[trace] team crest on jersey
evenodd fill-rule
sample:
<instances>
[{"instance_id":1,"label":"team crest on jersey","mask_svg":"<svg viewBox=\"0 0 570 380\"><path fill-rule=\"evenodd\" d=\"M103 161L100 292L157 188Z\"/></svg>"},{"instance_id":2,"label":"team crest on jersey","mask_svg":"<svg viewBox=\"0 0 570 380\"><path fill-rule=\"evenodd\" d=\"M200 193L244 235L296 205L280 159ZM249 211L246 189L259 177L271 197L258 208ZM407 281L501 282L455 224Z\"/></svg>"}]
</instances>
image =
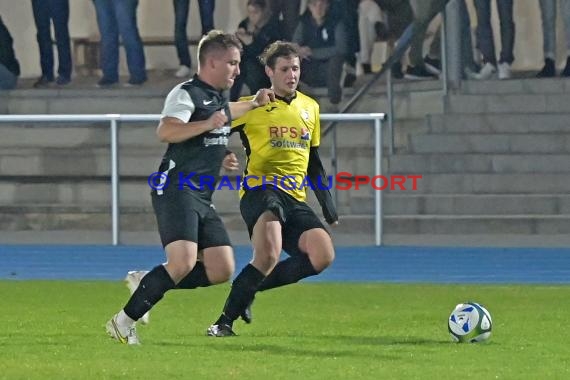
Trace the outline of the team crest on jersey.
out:
<instances>
[{"instance_id":1,"label":"team crest on jersey","mask_svg":"<svg viewBox=\"0 0 570 380\"><path fill-rule=\"evenodd\" d=\"M304 110L301 110L300 116L301 116L303 120L308 121L309 119L309 112L307 110L303 109Z\"/></svg>"},{"instance_id":2,"label":"team crest on jersey","mask_svg":"<svg viewBox=\"0 0 570 380\"><path fill-rule=\"evenodd\" d=\"M310 133L308 129L304 128L302 128L301 131L301 140L305 140L306 141L310 140Z\"/></svg>"}]
</instances>

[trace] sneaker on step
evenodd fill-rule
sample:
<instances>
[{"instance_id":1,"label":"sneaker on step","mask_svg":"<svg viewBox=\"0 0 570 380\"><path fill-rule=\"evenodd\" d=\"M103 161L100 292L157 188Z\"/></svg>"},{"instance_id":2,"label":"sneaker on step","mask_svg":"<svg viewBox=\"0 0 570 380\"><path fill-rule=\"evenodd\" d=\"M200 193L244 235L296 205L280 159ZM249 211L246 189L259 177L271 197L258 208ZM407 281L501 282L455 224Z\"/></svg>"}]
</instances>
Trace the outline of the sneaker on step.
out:
<instances>
[{"instance_id":1,"label":"sneaker on step","mask_svg":"<svg viewBox=\"0 0 570 380\"><path fill-rule=\"evenodd\" d=\"M492 78L495 74L497 70L497 69L494 64L489 63L485 63L483 67L481 69L478 74L475 75L475 78L479 80L488 80Z\"/></svg>"},{"instance_id":2,"label":"sneaker on step","mask_svg":"<svg viewBox=\"0 0 570 380\"><path fill-rule=\"evenodd\" d=\"M215 324L210 326L207 330L207 336L216 337L220 337L237 336L233 330L232 331L232 327L226 324Z\"/></svg>"},{"instance_id":3,"label":"sneaker on step","mask_svg":"<svg viewBox=\"0 0 570 380\"><path fill-rule=\"evenodd\" d=\"M424 63L427 71L434 75L439 77L441 74L442 65L441 64L441 60L432 58L428 56L430 55L424 57Z\"/></svg>"},{"instance_id":4,"label":"sneaker on step","mask_svg":"<svg viewBox=\"0 0 570 380\"><path fill-rule=\"evenodd\" d=\"M391 66L391 70L392 76L394 79L403 79L404 77L404 75L402 69L402 65L400 61L397 62L396 62Z\"/></svg>"},{"instance_id":5,"label":"sneaker on step","mask_svg":"<svg viewBox=\"0 0 570 380\"><path fill-rule=\"evenodd\" d=\"M512 77L512 73L511 66L509 63L503 62L498 64L498 78L501 80L509 79Z\"/></svg>"},{"instance_id":6,"label":"sneaker on step","mask_svg":"<svg viewBox=\"0 0 570 380\"><path fill-rule=\"evenodd\" d=\"M126 276L124 280L129 290L131 295L133 294L138 287L142 278L150 271L129 271ZM149 316L150 310L140 318L140 322L144 324L149 324Z\"/></svg>"},{"instance_id":7,"label":"sneaker on step","mask_svg":"<svg viewBox=\"0 0 570 380\"><path fill-rule=\"evenodd\" d=\"M539 71L536 75L537 78L547 78L554 77L556 74L555 62L554 60L550 58L546 58L545 61L544 65L540 72Z\"/></svg>"},{"instance_id":8,"label":"sneaker on step","mask_svg":"<svg viewBox=\"0 0 570 380\"><path fill-rule=\"evenodd\" d=\"M561 73L560 72L561 77L570 77L570 57L568 57L567 60L565 67Z\"/></svg>"},{"instance_id":9,"label":"sneaker on step","mask_svg":"<svg viewBox=\"0 0 570 380\"><path fill-rule=\"evenodd\" d=\"M426 67L422 66L408 66L404 75L404 78L412 80L426 80L437 79L437 76L434 75L427 70Z\"/></svg>"},{"instance_id":10,"label":"sneaker on step","mask_svg":"<svg viewBox=\"0 0 570 380\"><path fill-rule=\"evenodd\" d=\"M122 326L117 323L117 315L115 315L107 322L106 327L106 332L114 339L121 343L131 345L139 345L140 343L136 330L135 324L128 326Z\"/></svg>"},{"instance_id":11,"label":"sneaker on step","mask_svg":"<svg viewBox=\"0 0 570 380\"><path fill-rule=\"evenodd\" d=\"M185 65L181 65L175 73L175 77L179 78L190 77L191 73L192 73L190 67L189 67Z\"/></svg>"},{"instance_id":12,"label":"sneaker on step","mask_svg":"<svg viewBox=\"0 0 570 380\"><path fill-rule=\"evenodd\" d=\"M118 80L113 80L105 78L102 78L97 82L96 87L99 88L112 88L117 86L118 84Z\"/></svg>"},{"instance_id":13,"label":"sneaker on step","mask_svg":"<svg viewBox=\"0 0 570 380\"><path fill-rule=\"evenodd\" d=\"M54 79L43 76L41 76L33 85L34 88L46 88L50 86L54 81Z\"/></svg>"}]
</instances>

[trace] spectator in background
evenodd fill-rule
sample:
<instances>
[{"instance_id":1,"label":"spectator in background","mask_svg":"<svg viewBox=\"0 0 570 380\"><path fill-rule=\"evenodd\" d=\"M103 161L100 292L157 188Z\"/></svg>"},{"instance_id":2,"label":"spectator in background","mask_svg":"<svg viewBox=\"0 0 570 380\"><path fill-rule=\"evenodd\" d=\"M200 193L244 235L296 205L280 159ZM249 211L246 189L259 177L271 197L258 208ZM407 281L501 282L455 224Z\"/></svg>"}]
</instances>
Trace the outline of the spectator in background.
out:
<instances>
[{"instance_id":1,"label":"spectator in background","mask_svg":"<svg viewBox=\"0 0 570 380\"><path fill-rule=\"evenodd\" d=\"M358 26L358 2L361 0L331 0L331 8L330 12L344 24L347 36L347 50L344 61L342 82L345 87L351 87L356 80L356 76L357 54L360 50L360 46Z\"/></svg>"},{"instance_id":2,"label":"spectator in background","mask_svg":"<svg viewBox=\"0 0 570 380\"><path fill-rule=\"evenodd\" d=\"M109 87L117 84L119 80L119 34L125 48L128 68L130 76L127 86L138 86L143 84L147 79L143 46L139 33L137 23L137 14L138 0L93 0L96 11L98 25L101 37L101 68L103 72L103 76L97 84L98 87Z\"/></svg>"},{"instance_id":3,"label":"spectator in background","mask_svg":"<svg viewBox=\"0 0 570 380\"><path fill-rule=\"evenodd\" d=\"M190 76L191 72L191 58L188 47L187 28L187 23L189 14L190 0L173 0L175 19L174 32L176 49L180 65L179 69L176 71L175 76L181 78ZM209 31L214 29L214 20L215 0L198 0L199 9L201 21L201 34L206 35Z\"/></svg>"},{"instance_id":4,"label":"spectator in background","mask_svg":"<svg viewBox=\"0 0 570 380\"><path fill-rule=\"evenodd\" d=\"M360 47L358 57L358 62L362 69L364 74L368 74L372 72L371 65L371 59L374 43L379 40L386 41L388 38L388 32L386 16L382 11L379 5L374 0L360 0L358 7L358 21L359 43Z\"/></svg>"},{"instance_id":5,"label":"spectator in background","mask_svg":"<svg viewBox=\"0 0 570 380\"><path fill-rule=\"evenodd\" d=\"M416 0L412 2L414 14L414 21L416 25L409 52L409 65L404 76L408 79L433 79L437 77L427 69L425 63L423 50L424 42L428 28L431 22L438 13L442 11L449 0ZM433 43L438 43L436 39Z\"/></svg>"},{"instance_id":6,"label":"spectator in background","mask_svg":"<svg viewBox=\"0 0 570 380\"><path fill-rule=\"evenodd\" d=\"M69 15L69 0L32 0L32 6L35 24L37 31L37 41L39 46L40 60L42 75L33 85L36 88L46 87L54 81L54 58L52 42L51 23L53 23L58 54L58 76L55 82L59 85L65 85L69 83L71 79L72 65L69 31L68 27Z\"/></svg>"},{"instance_id":7,"label":"spectator in background","mask_svg":"<svg viewBox=\"0 0 570 380\"><path fill-rule=\"evenodd\" d=\"M460 34L461 32L461 57L462 71L466 77L473 79L477 79L477 74L480 70L480 68L475 62L473 54L473 50L470 18L465 0L456 0L459 11L461 26ZM424 62L427 70L434 75L439 76L441 73L442 68L441 61L441 29L442 25L440 24L432 40L428 54L424 58Z\"/></svg>"},{"instance_id":8,"label":"spectator in background","mask_svg":"<svg viewBox=\"0 0 570 380\"><path fill-rule=\"evenodd\" d=\"M20 70L19 63L16 58L13 47L13 40L8 30L0 17L0 90L9 90L16 87L18 77L20 74Z\"/></svg>"},{"instance_id":9,"label":"spectator in background","mask_svg":"<svg viewBox=\"0 0 570 380\"><path fill-rule=\"evenodd\" d=\"M300 15L301 0L269 0L269 2L272 14L281 20L285 39L291 40L298 23Z\"/></svg>"},{"instance_id":10,"label":"spectator in background","mask_svg":"<svg viewBox=\"0 0 570 380\"><path fill-rule=\"evenodd\" d=\"M275 41L280 40L284 38L280 23L277 17L272 14L266 0L247 0L247 11L248 17L240 22L236 35L241 42L243 47L243 51L240 64L240 73L230 91L230 100L234 101L238 99L242 90L243 84L247 84L250 94L255 94L260 88L269 88L271 84L266 74L264 65L260 62L259 57L268 45Z\"/></svg>"},{"instance_id":11,"label":"spectator in background","mask_svg":"<svg viewBox=\"0 0 570 380\"><path fill-rule=\"evenodd\" d=\"M556 28L557 4L556 0L539 0L542 19L543 45L544 59L545 63L543 68L536 76L540 78L556 76L556 66L555 62L556 56ZM562 77L570 77L570 0L560 0L562 7L565 33L567 52L567 58L566 65L561 74Z\"/></svg>"},{"instance_id":12,"label":"spectator in background","mask_svg":"<svg viewBox=\"0 0 570 380\"><path fill-rule=\"evenodd\" d=\"M509 79L511 76L511 66L514 59L513 53L515 33L515 25L513 19L513 0L496 0L500 22L501 47L500 58L497 65L496 53L491 22L491 0L474 0L474 4L476 9L478 23L476 31L477 39L477 45L483 56L483 65L476 79L490 79L498 71L498 79Z\"/></svg>"},{"instance_id":13,"label":"spectator in background","mask_svg":"<svg viewBox=\"0 0 570 380\"><path fill-rule=\"evenodd\" d=\"M300 46L300 54L302 58L301 67L301 80L310 86L326 86L328 91L328 103L322 108L326 112L338 112L338 105L342 98L342 89L340 83L345 57L348 51L347 40L347 35L344 24L337 18L329 12L329 0L308 0L308 9L301 17L292 40Z\"/></svg>"},{"instance_id":14,"label":"spectator in background","mask_svg":"<svg viewBox=\"0 0 570 380\"><path fill-rule=\"evenodd\" d=\"M386 38L389 44L394 44L401 36L406 29L414 19L414 14L411 6L409 0L375 0L386 16L387 25L385 26L387 30L380 24L376 24L376 33L380 40ZM392 76L398 79L405 77L402 71L402 62L395 62L391 68Z\"/></svg>"}]
</instances>

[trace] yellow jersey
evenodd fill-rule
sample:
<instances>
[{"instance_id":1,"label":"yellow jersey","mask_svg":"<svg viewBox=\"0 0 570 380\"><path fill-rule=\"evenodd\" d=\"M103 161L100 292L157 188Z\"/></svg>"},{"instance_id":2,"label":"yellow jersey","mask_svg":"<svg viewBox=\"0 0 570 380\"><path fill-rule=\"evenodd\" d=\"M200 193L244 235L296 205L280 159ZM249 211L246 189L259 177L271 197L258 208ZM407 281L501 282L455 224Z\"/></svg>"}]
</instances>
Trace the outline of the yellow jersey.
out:
<instances>
[{"instance_id":1,"label":"yellow jersey","mask_svg":"<svg viewBox=\"0 0 570 380\"><path fill-rule=\"evenodd\" d=\"M240 118L232 121L232 132L239 132L246 154L247 160L244 171L244 184L240 189L240 198L244 193L244 188L250 188L266 185L272 185L281 189L300 201L305 201L308 184L307 171L309 160L310 148L320 146L320 128L319 105L314 99L297 91L292 99L276 97L276 101L250 111ZM254 96L249 96L240 100L251 100Z\"/></svg>"}]
</instances>

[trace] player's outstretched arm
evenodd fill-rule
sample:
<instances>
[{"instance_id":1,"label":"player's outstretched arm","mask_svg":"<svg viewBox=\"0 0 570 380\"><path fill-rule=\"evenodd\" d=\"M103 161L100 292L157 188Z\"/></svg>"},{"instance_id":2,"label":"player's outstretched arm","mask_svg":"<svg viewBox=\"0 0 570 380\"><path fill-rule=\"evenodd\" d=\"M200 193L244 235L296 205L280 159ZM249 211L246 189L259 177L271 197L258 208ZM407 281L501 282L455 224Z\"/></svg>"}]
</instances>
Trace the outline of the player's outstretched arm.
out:
<instances>
[{"instance_id":1,"label":"player's outstretched arm","mask_svg":"<svg viewBox=\"0 0 570 380\"><path fill-rule=\"evenodd\" d=\"M275 100L275 95L272 89L260 89L252 100L246 101L230 102L229 104L233 119L239 118L249 111L258 107L263 106Z\"/></svg>"},{"instance_id":2,"label":"player's outstretched arm","mask_svg":"<svg viewBox=\"0 0 570 380\"><path fill-rule=\"evenodd\" d=\"M210 130L222 127L227 123L228 119L223 110L214 113L206 120L191 122L187 123L175 117L164 117L161 119L156 131L157 135L161 142L176 143L180 143Z\"/></svg>"}]
</instances>

